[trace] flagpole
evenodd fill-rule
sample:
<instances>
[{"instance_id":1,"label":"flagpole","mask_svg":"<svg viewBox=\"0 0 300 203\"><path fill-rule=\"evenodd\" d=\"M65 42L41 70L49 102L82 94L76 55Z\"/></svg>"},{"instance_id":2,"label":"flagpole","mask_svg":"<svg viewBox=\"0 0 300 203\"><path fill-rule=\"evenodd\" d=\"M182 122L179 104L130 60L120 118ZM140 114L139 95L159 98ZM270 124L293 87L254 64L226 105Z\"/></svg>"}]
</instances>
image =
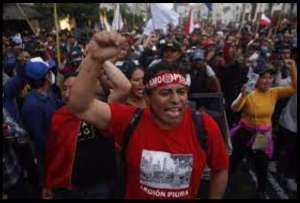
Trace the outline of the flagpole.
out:
<instances>
[{"instance_id":1,"label":"flagpole","mask_svg":"<svg viewBox=\"0 0 300 203\"><path fill-rule=\"evenodd\" d=\"M57 4L55 3L53 4L54 12L54 20L56 32L56 47L57 59L58 65L58 69L59 71L61 67L61 63L60 46L59 29L58 22L57 8ZM56 83L58 87L61 87L61 83L63 78L61 77L63 77L59 72L58 70L57 75L57 79Z\"/></svg>"},{"instance_id":2,"label":"flagpole","mask_svg":"<svg viewBox=\"0 0 300 203\"><path fill-rule=\"evenodd\" d=\"M34 28L30 22L30 21L27 16L23 10L20 6L19 3L16 3L16 5L19 10L24 17L29 26L35 35L37 36L37 33Z\"/></svg>"},{"instance_id":3,"label":"flagpole","mask_svg":"<svg viewBox=\"0 0 300 203\"><path fill-rule=\"evenodd\" d=\"M101 21L101 3L99 3L99 32L103 31L100 29L102 28Z\"/></svg>"}]
</instances>

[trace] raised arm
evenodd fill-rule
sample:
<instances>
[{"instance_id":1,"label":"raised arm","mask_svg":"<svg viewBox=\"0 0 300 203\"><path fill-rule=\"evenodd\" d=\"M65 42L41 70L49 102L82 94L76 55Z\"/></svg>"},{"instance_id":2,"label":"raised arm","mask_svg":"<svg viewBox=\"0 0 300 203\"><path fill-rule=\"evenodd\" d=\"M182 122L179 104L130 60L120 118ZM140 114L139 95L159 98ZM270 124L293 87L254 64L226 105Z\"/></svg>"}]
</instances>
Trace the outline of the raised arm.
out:
<instances>
[{"instance_id":1,"label":"raised arm","mask_svg":"<svg viewBox=\"0 0 300 203\"><path fill-rule=\"evenodd\" d=\"M279 87L273 88L273 91L275 91L278 99L285 98L291 96L296 93L297 89L297 71L296 64L294 60L289 59L284 62L289 66L291 81L291 85L289 86L283 87Z\"/></svg>"},{"instance_id":2,"label":"raised arm","mask_svg":"<svg viewBox=\"0 0 300 203\"><path fill-rule=\"evenodd\" d=\"M121 50L123 45L125 42L125 38L120 35L116 33L105 32L101 32L94 35L92 39L89 43L87 47L87 56L82 62L80 66L80 71L78 76L71 89L70 98L68 105L69 109L77 116L81 119L86 121L94 125L100 129L105 129L109 122L111 117L111 113L108 104L100 101L96 100L94 92L96 91L97 81L100 74L103 68L103 63L107 60L118 55Z\"/></svg>"},{"instance_id":3,"label":"raised arm","mask_svg":"<svg viewBox=\"0 0 300 203\"><path fill-rule=\"evenodd\" d=\"M121 102L125 100L126 100L131 88L131 84L127 78L122 72L119 68L117 68L114 64L109 61L106 61L103 66L106 75L110 81L112 85L112 89L108 99L109 102Z\"/></svg>"},{"instance_id":4,"label":"raised arm","mask_svg":"<svg viewBox=\"0 0 300 203\"><path fill-rule=\"evenodd\" d=\"M242 88L241 92L238 97L234 100L231 106L231 109L236 112L242 111L241 110L244 106L247 99L248 92L247 91L246 84L244 84Z\"/></svg>"}]
</instances>

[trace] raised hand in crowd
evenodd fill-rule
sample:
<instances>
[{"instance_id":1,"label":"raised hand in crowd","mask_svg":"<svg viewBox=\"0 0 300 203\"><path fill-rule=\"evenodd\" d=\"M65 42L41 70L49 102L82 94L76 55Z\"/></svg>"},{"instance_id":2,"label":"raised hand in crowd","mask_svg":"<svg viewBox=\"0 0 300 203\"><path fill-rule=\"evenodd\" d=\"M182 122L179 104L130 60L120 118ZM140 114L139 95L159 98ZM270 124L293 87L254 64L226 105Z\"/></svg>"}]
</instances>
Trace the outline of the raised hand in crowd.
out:
<instances>
[{"instance_id":1,"label":"raised hand in crowd","mask_svg":"<svg viewBox=\"0 0 300 203\"><path fill-rule=\"evenodd\" d=\"M121 51L123 49L127 47L127 43L126 38L117 33L111 32L101 32L95 34L92 39L87 46L87 56L91 56L91 58L97 60L97 61L102 63L112 58L117 56Z\"/></svg>"}]
</instances>

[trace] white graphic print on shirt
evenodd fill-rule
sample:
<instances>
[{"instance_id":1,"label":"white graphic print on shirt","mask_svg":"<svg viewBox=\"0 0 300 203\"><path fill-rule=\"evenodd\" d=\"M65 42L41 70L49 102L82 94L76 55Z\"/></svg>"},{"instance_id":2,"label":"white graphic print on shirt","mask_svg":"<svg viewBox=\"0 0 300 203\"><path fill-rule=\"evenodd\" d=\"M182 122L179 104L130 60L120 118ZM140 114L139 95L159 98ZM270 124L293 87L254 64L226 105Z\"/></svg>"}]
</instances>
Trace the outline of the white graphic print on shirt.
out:
<instances>
[{"instance_id":1,"label":"white graphic print on shirt","mask_svg":"<svg viewBox=\"0 0 300 203\"><path fill-rule=\"evenodd\" d=\"M193 159L192 154L173 154L161 151L157 151L143 150L141 159L140 168L140 183L146 186L157 189L184 189L189 187L192 171L192 167Z\"/></svg>"}]
</instances>

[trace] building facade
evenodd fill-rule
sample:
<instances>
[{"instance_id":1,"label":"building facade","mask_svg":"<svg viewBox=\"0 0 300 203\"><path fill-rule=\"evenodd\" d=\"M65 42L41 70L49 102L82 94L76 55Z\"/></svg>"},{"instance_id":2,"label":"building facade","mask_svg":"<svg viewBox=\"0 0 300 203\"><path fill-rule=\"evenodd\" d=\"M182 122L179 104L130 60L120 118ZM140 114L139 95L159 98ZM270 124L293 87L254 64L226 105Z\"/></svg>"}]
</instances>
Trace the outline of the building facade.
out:
<instances>
[{"instance_id":1,"label":"building facade","mask_svg":"<svg viewBox=\"0 0 300 203\"><path fill-rule=\"evenodd\" d=\"M220 22L223 24L227 24L231 22L241 22L242 19L250 20L254 21L263 13L269 17L273 16L275 12L280 12L284 14L288 14L297 15L297 3L213 3L212 5L211 20L213 23ZM186 3L175 3L174 5L175 11L179 14L181 19L180 22L182 22L184 18L188 17L189 10L192 8L196 10L195 14L194 19L200 18L201 19L205 19L209 16L208 13L209 11L204 3L196 3L192 4Z\"/></svg>"}]
</instances>

